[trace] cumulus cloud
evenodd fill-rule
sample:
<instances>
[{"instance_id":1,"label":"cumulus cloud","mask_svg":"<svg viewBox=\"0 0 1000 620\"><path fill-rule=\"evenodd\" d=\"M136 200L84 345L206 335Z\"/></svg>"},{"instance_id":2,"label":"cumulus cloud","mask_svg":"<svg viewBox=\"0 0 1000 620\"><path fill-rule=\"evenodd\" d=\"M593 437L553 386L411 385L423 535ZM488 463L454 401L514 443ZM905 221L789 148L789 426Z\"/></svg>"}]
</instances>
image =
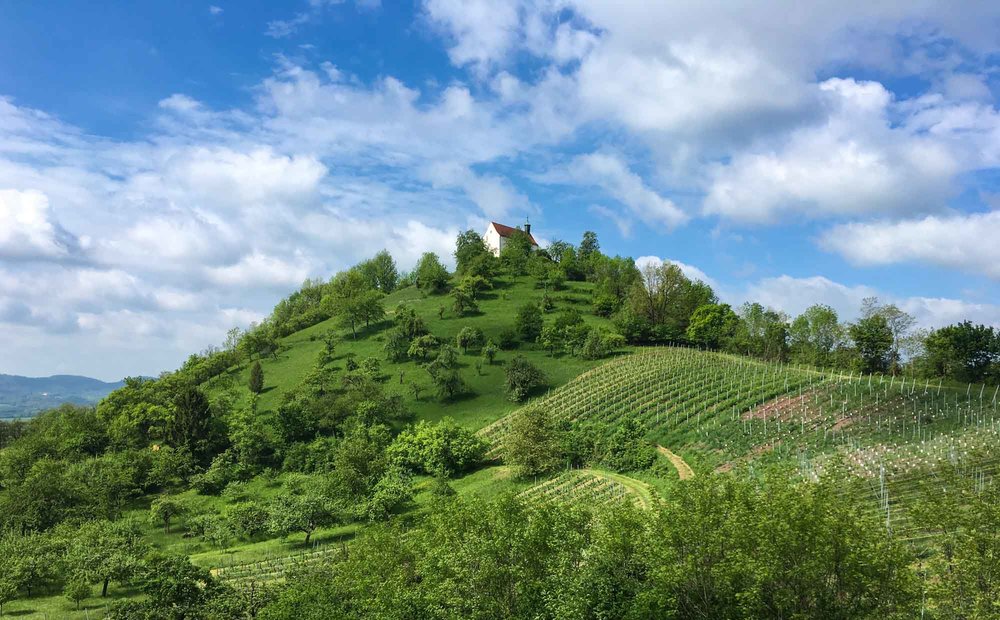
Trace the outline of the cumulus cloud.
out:
<instances>
[{"instance_id":1,"label":"cumulus cloud","mask_svg":"<svg viewBox=\"0 0 1000 620\"><path fill-rule=\"evenodd\" d=\"M604 153L592 153L577 157L571 162L565 175L555 175L554 179L565 178L579 185L593 185L602 189L611 197L625 206L630 214L649 225L659 228L669 230L687 221L687 215L669 199L664 197L647 186L641 177L629 170L625 163L616 156Z\"/></svg>"},{"instance_id":2,"label":"cumulus cloud","mask_svg":"<svg viewBox=\"0 0 1000 620\"><path fill-rule=\"evenodd\" d=\"M943 142L903 127L894 126L888 115L893 96L879 83L831 78L818 86L832 112L823 124L798 129L781 145L771 150L738 152L729 163L716 166L704 204L706 213L746 222L772 222L789 213L800 213L808 217L929 211L941 208L952 190L952 179L961 168L959 157Z\"/></svg>"},{"instance_id":3,"label":"cumulus cloud","mask_svg":"<svg viewBox=\"0 0 1000 620\"><path fill-rule=\"evenodd\" d=\"M913 261L980 274L1000 280L1000 245L993 240L1000 239L1000 210L986 213L960 214L945 216L928 216L924 218L894 222L849 223L837 226L822 235L821 244L824 248L839 253L858 265L884 265Z\"/></svg>"},{"instance_id":4,"label":"cumulus cloud","mask_svg":"<svg viewBox=\"0 0 1000 620\"><path fill-rule=\"evenodd\" d=\"M69 234L62 230L55 221L46 195L36 190L22 191L0 189L0 257L9 258L56 258L65 257L70 254L72 240Z\"/></svg>"}]
</instances>

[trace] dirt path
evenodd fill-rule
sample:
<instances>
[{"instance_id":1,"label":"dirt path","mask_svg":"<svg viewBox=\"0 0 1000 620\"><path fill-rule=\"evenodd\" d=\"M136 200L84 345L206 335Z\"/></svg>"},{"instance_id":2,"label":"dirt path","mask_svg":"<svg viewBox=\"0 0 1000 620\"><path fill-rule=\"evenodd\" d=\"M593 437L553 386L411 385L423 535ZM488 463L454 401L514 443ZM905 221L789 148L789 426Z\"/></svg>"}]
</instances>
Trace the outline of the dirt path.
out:
<instances>
[{"instance_id":1,"label":"dirt path","mask_svg":"<svg viewBox=\"0 0 1000 620\"><path fill-rule=\"evenodd\" d=\"M681 480L685 480L694 477L694 472L686 462L678 455L672 452L664 446L657 445L657 451L669 459L677 471Z\"/></svg>"}]
</instances>

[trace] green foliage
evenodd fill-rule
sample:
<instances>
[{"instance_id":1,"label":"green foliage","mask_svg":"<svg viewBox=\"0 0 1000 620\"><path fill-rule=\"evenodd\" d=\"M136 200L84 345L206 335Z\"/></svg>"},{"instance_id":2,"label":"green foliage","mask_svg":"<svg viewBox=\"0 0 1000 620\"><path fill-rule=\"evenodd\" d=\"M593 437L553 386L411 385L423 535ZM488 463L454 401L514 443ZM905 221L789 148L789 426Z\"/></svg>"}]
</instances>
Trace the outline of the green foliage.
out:
<instances>
[{"instance_id":1,"label":"green foliage","mask_svg":"<svg viewBox=\"0 0 1000 620\"><path fill-rule=\"evenodd\" d=\"M367 286L372 289L378 290L385 294L389 294L395 290L398 284L399 276L395 262L391 255L386 250L382 250L373 257L359 264L358 269Z\"/></svg>"},{"instance_id":2,"label":"green foliage","mask_svg":"<svg viewBox=\"0 0 1000 620\"><path fill-rule=\"evenodd\" d=\"M740 319L728 304L707 304L697 308L691 316L686 332L687 339L694 344L711 349L718 349L734 337L738 329Z\"/></svg>"},{"instance_id":3,"label":"green foliage","mask_svg":"<svg viewBox=\"0 0 1000 620\"><path fill-rule=\"evenodd\" d=\"M958 381L968 383L989 381L1000 382L1000 333L991 327L983 325L975 325L967 320L958 324L947 326L930 332L924 340L925 351L916 362L918 368L924 376L941 376Z\"/></svg>"},{"instance_id":4,"label":"green foliage","mask_svg":"<svg viewBox=\"0 0 1000 620\"><path fill-rule=\"evenodd\" d=\"M338 508L333 497L313 486L298 490L287 490L275 497L271 502L268 509L268 529L271 533L283 535L295 532L304 533L307 545L315 529L336 522Z\"/></svg>"},{"instance_id":5,"label":"green foliage","mask_svg":"<svg viewBox=\"0 0 1000 620\"><path fill-rule=\"evenodd\" d=\"M484 339L483 333L479 328L471 327L464 327L459 333L456 338L456 345L462 349L464 353L468 353L469 349L476 350L482 348Z\"/></svg>"},{"instance_id":6,"label":"green foliage","mask_svg":"<svg viewBox=\"0 0 1000 620\"><path fill-rule=\"evenodd\" d=\"M730 347L732 351L771 361L786 361L788 350L788 336L787 317L780 313L765 307L758 303L747 302L740 309L740 323L735 336Z\"/></svg>"},{"instance_id":7,"label":"green foliage","mask_svg":"<svg viewBox=\"0 0 1000 620\"><path fill-rule=\"evenodd\" d=\"M397 306L395 313L394 322L397 329L404 334L409 340L428 333L426 326L422 318L419 317L411 306L402 303Z\"/></svg>"},{"instance_id":8,"label":"green foliage","mask_svg":"<svg viewBox=\"0 0 1000 620\"><path fill-rule=\"evenodd\" d=\"M530 237L523 231L517 230L506 239L500 253L500 264L505 273L516 276L527 275L532 257L533 247Z\"/></svg>"},{"instance_id":9,"label":"green foliage","mask_svg":"<svg viewBox=\"0 0 1000 620\"><path fill-rule=\"evenodd\" d=\"M186 448L197 460L202 461L210 457L222 440L223 433L220 421L213 416L208 399L200 389L193 387L186 387L181 389L174 400L173 415L168 424L166 434L171 444L176 448Z\"/></svg>"},{"instance_id":10,"label":"green foliage","mask_svg":"<svg viewBox=\"0 0 1000 620\"><path fill-rule=\"evenodd\" d=\"M470 431L458 426L450 417L435 424L423 421L399 434L388 449L388 455L390 460L411 472L448 477L470 471L481 463L485 455L487 447L485 441Z\"/></svg>"},{"instance_id":11,"label":"green foliage","mask_svg":"<svg viewBox=\"0 0 1000 620\"><path fill-rule=\"evenodd\" d=\"M440 293L444 291L447 286L449 275L447 270L440 261L436 254L428 252L422 255L414 271L417 289L418 288L429 293Z\"/></svg>"},{"instance_id":12,"label":"green foliage","mask_svg":"<svg viewBox=\"0 0 1000 620\"><path fill-rule=\"evenodd\" d=\"M533 407L526 407L513 415L508 433L503 437L502 448L504 462L509 465L515 477L526 478L550 472L560 464L561 456L559 437L555 424L543 410Z\"/></svg>"},{"instance_id":13,"label":"green foliage","mask_svg":"<svg viewBox=\"0 0 1000 620\"><path fill-rule=\"evenodd\" d=\"M91 582L103 582L101 596L107 596L108 586L111 581L125 582L131 579L141 569L141 560L148 550L148 543L144 541L140 527L133 520L121 521L92 521L70 528L65 528L62 532L66 539L66 559L67 565L73 573L83 576Z\"/></svg>"},{"instance_id":14,"label":"green foliage","mask_svg":"<svg viewBox=\"0 0 1000 620\"><path fill-rule=\"evenodd\" d=\"M263 391L264 385L264 374L259 360L254 362L253 366L251 368L248 386L251 393L255 394L259 394Z\"/></svg>"},{"instance_id":15,"label":"green foliage","mask_svg":"<svg viewBox=\"0 0 1000 620\"><path fill-rule=\"evenodd\" d=\"M493 258L489 252L481 235L472 230L468 230L459 234L456 240L456 248L454 254L456 261L456 272L465 275L481 266L483 262L489 258Z\"/></svg>"},{"instance_id":16,"label":"green foliage","mask_svg":"<svg viewBox=\"0 0 1000 620\"><path fill-rule=\"evenodd\" d=\"M859 352L861 361L861 371L869 373L887 371L893 361L891 357L893 341L892 332L886 319L881 314L875 314L860 320L849 327L849 333Z\"/></svg>"},{"instance_id":17,"label":"green foliage","mask_svg":"<svg viewBox=\"0 0 1000 620\"><path fill-rule=\"evenodd\" d=\"M410 358L422 361L427 360L431 353L439 347L440 343L438 339L432 335L427 334L413 339L407 351Z\"/></svg>"},{"instance_id":18,"label":"green foliage","mask_svg":"<svg viewBox=\"0 0 1000 620\"><path fill-rule=\"evenodd\" d=\"M479 311L478 303L477 305L474 292L471 288L461 285L454 288L451 293L453 300L453 304L452 308L457 316L461 316Z\"/></svg>"},{"instance_id":19,"label":"green foliage","mask_svg":"<svg viewBox=\"0 0 1000 620\"><path fill-rule=\"evenodd\" d=\"M81 602L92 595L92 587L90 583L83 574L76 573L67 580L63 590L64 596L75 605L78 610Z\"/></svg>"},{"instance_id":20,"label":"green foliage","mask_svg":"<svg viewBox=\"0 0 1000 620\"><path fill-rule=\"evenodd\" d=\"M509 399L515 402L522 402L534 389L545 385L547 381L546 374L522 356L518 355L513 358L504 365L506 391Z\"/></svg>"},{"instance_id":21,"label":"green foliage","mask_svg":"<svg viewBox=\"0 0 1000 620\"><path fill-rule=\"evenodd\" d=\"M789 331L791 354L796 361L821 367L828 367L834 364L834 349L843 348L846 334L844 328L839 322L838 315L832 307L820 303L808 308L792 322Z\"/></svg>"},{"instance_id":22,"label":"green foliage","mask_svg":"<svg viewBox=\"0 0 1000 620\"><path fill-rule=\"evenodd\" d=\"M483 358L486 359L488 364L492 365L499 351L499 348L495 342L491 339L486 341L486 343L482 351Z\"/></svg>"},{"instance_id":23,"label":"green foliage","mask_svg":"<svg viewBox=\"0 0 1000 620\"><path fill-rule=\"evenodd\" d=\"M626 342L625 337L620 334L601 329L590 329L580 349L580 354L584 359L591 360L601 359L625 346Z\"/></svg>"},{"instance_id":24,"label":"green foliage","mask_svg":"<svg viewBox=\"0 0 1000 620\"><path fill-rule=\"evenodd\" d=\"M369 521L383 521L387 519L393 514L399 512L411 502L413 497L412 481L406 473L398 469L390 469L376 484L366 506L367 514Z\"/></svg>"},{"instance_id":25,"label":"green foliage","mask_svg":"<svg viewBox=\"0 0 1000 620\"><path fill-rule=\"evenodd\" d=\"M535 342L541 333L544 322L541 310L537 304L533 303L528 303L521 306L518 310L515 320L515 328L517 336L524 342Z\"/></svg>"},{"instance_id":26,"label":"green foliage","mask_svg":"<svg viewBox=\"0 0 1000 620\"><path fill-rule=\"evenodd\" d=\"M623 330L624 336L651 340L655 342L681 341L685 338L689 320L695 309L703 305L716 303L717 299L709 286L702 282L689 280L676 264L664 262L658 265L650 263L645 266L639 280L630 288L628 300L629 316L644 323L644 328Z\"/></svg>"},{"instance_id":27,"label":"green foliage","mask_svg":"<svg viewBox=\"0 0 1000 620\"><path fill-rule=\"evenodd\" d=\"M399 328L394 328L388 332L384 347L383 347L388 361L397 363L407 360L410 339L404 331Z\"/></svg>"},{"instance_id":28,"label":"green foliage","mask_svg":"<svg viewBox=\"0 0 1000 620\"><path fill-rule=\"evenodd\" d=\"M228 506L225 513L225 518L231 530L239 537L246 539L252 539L264 535L268 530L270 514L266 505L256 501L244 501Z\"/></svg>"},{"instance_id":29,"label":"green foliage","mask_svg":"<svg viewBox=\"0 0 1000 620\"><path fill-rule=\"evenodd\" d=\"M153 501L150 508L150 516L153 521L163 525L164 533L170 534L170 524L173 519L185 512L185 505L175 497L167 496L160 496Z\"/></svg>"}]
</instances>

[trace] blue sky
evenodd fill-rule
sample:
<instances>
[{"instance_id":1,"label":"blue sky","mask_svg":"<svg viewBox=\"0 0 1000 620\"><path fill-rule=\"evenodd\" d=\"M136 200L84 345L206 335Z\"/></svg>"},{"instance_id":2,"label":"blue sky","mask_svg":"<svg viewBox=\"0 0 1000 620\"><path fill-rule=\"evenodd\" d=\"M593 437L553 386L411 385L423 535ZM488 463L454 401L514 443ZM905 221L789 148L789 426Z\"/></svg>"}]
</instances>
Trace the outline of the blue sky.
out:
<instances>
[{"instance_id":1,"label":"blue sky","mask_svg":"<svg viewBox=\"0 0 1000 620\"><path fill-rule=\"evenodd\" d=\"M190 353L221 341L226 329L256 321L306 277L325 277L385 247L408 269L423 250L449 257L456 232L495 220L515 225L529 216L538 237L576 242L587 228L598 232L603 250L647 261L670 260L713 285L725 301L759 300L793 315L815 302L829 303L848 321L869 294L899 304L928 328L966 318L1000 325L1000 8L995 3L829 2L607 2L595 0L423 0L415 2L301 0L295 1L108 3L97 10L77 2L0 2L0 366L0 372L35 375L70 372L110 379L174 368Z\"/></svg>"}]
</instances>

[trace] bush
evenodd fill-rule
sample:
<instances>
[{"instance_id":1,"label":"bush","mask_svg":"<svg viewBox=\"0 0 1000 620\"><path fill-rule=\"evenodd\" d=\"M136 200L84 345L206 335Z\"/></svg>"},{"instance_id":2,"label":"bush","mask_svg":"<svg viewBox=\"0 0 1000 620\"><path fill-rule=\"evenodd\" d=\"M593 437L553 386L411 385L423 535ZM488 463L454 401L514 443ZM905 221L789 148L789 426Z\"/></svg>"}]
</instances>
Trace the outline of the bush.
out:
<instances>
[{"instance_id":1,"label":"bush","mask_svg":"<svg viewBox=\"0 0 1000 620\"><path fill-rule=\"evenodd\" d=\"M534 303L528 303L519 308L515 321L515 327L518 337L524 342L534 342L540 334L543 327L543 321L542 312L539 306Z\"/></svg>"},{"instance_id":2,"label":"bush","mask_svg":"<svg viewBox=\"0 0 1000 620\"><path fill-rule=\"evenodd\" d=\"M389 447L388 454L391 460L407 470L416 473L449 476L467 472L478 466L486 454L487 446L486 442L474 433L457 425L453 420L447 418L435 425L423 420L415 426L400 433Z\"/></svg>"},{"instance_id":3,"label":"bush","mask_svg":"<svg viewBox=\"0 0 1000 620\"><path fill-rule=\"evenodd\" d=\"M501 350L511 350L516 348L518 344L518 339L517 332L511 328L505 328L498 333L497 344Z\"/></svg>"}]
</instances>

